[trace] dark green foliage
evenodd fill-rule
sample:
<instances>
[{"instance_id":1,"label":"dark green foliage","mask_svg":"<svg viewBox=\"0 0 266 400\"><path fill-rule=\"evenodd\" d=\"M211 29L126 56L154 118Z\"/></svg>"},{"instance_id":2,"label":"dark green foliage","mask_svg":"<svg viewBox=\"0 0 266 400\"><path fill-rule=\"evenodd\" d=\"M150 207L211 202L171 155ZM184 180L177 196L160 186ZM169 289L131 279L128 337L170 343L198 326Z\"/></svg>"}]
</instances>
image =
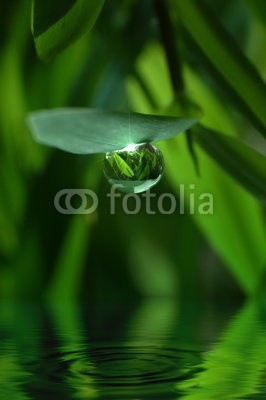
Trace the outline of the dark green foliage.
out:
<instances>
[{"instance_id":1,"label":"dark green foliage","mask_svg":"<svg viewBox=\"0 0 266 400\"><path fill-rule=\"evenodd\" d=\"M40 0L33 0L32 25L32 29L35 41L36 48L38 52L39 56L42 60L49 60L53 57L91 29L95 22L99 14L104 3L104 0L68 0L67 2L59 0L60 1L49 0L44 2Z\"/></svg>"},{"instance_id":2,"label":"dark green foliage","mask_svg":"<svg viewBox=\"0 0 266 400\"><path fill-rule=\"evenodd\" d=\"M50 1L34 0L33 4L32 23L33 33L36 38L43 33L65 16L75 4L77 0L64 0Z\"/></svg>"},{"instance_id":3,"label":"dark green foliage","mask_svg":"<svg viewBox=\"0 0 266 400\"><path fill-rule=\"evenodd\" d=\"M188 0L150 1L124 0L120 2L88 1L35 1L32 17L33 39L30 35L29 19L30 9L23 0L13 2L0 2L4 17L1 25L0 106L1 177L0 210L0 254L2 266L0 274L0 292L3 297L36 297L40 295L54 299L89 298L93 299L128 298L150 295L177 295L190 298L226 293L252 295L263 291L265 271L265 228L264 224L265 180L265 142L260 134L264 132L265 63L264 59L263 18L260 1L234 1ZM117 199L116 215L111 215L107 195L110 188L103 174L103 153L118 150L134 142L157 142L165 161L165 172L160 182L153 190L151 208L156 211L160 194L169 193L176 197L176 211L173 215L146 214L142 194L140 215L125 215L121 205L125 195ZM100 205L92 215L61 215L54 207L55 194L62 189L85 187L96 192ZM152 160L133 162L117 153L111 163L120 181L130 182L134 186L138 180L159 175L152 173ZM199 215L200 196L205 193L214 195L213 215ZM27 114L30 127L39 143L77 154L69 154L35 143L25 123ZM189 212L191 195L195 201L195 213ZM79 205L79 198L73 198L73 205ZM50 62L43 65L37 56ZM180 191L180 185L184 185L184 196ZM166 198L164 206L169 209Z\"/></svg>"},{"instance_id":4,"label":"dark green foliage","mask_svg":"<svg viewBox=\"0 0 266 400\"><path fill-rule=\"evenodd\" d=\"M24 0L0 1L1 16L0 61L0 326L1 338L0 398L13 400L73 398L108 399L145 398L197 400L265 398L265 306L266 270L265 247L266 151L265 138L265 0L73 0L35 1L32 16L33 38L30 32L30 4ZM86 214L61 214L55 206L56 195L67 188L73 190L90 190L98 200L96 210ZM107 181L123 185L127 194L116 191L111 212L111 189ZM70 200L72 207L78 209L82 199L75 194ZM120 149L132 143L145 143L131 152ZM59 203L64 208L67 199L63 195ZM150 192L141 193L160 181ZM88 193L87 198L89 208L93 199ZM46 301L45 307L37 305L39 300ZM151 147L154 140L160 152ZM125 213L125 203L132 213Z\"/></svg>"},{"instance_id":5,"label":"dark green foliage","mask_svg":"<svg viewBox=\"0 0 266 400\"><path fill-rule=\"evenodd\" d=\"M223 135L217 132L209 130L203 127L194 130L196 139L206 152L210 154L213 159L219 164L263 203L266 204L266 157L251 148L237 139Z\"/></svg>"}]
</instances>

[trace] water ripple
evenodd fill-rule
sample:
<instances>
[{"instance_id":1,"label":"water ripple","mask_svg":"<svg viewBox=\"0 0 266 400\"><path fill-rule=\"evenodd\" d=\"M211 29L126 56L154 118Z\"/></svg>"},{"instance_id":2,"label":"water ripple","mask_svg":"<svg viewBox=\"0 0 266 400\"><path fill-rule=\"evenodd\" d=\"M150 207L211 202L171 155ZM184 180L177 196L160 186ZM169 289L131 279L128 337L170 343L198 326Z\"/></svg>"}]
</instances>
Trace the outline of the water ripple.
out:
<instances>
[{"instance_id":1,"label":"water ripple","mask_svg":"<svg viewBox=\"0 0 266 400\"><path fill-rule=\"evenodd\" d=\"M169 347L145 346L110 345L99 343L93 347L76 351L61 351L40 357L38 361L28 362L26 368L36 378L27 387L42 399L57 399L58 393L65 395L66 391L71 390L74 399L113 399L133 399L153 399L176 399L177 393L177 383L188 379L198 372L201 359L200 353L195 351L187 351Z\"/></svg>"},{"instance_id":2,"label":"water ripple","mask_svg":"<svg viewBox=\"0 0 266 400\"><path fill-rule=\"evenodd\" d=\"M158 384L170 382L176 382L182 379L187 379L192 370L199 361L199 354L195 352L179 350L172 348L140 347L126 346L98 347L90 350L89 355L90 361L85 359L84 355L78 359L70 361L70 370L73 374L84 377L88 376L94 378L95 381L105 386L131 386L153 384Z\"/></svg>"}]
</instances>

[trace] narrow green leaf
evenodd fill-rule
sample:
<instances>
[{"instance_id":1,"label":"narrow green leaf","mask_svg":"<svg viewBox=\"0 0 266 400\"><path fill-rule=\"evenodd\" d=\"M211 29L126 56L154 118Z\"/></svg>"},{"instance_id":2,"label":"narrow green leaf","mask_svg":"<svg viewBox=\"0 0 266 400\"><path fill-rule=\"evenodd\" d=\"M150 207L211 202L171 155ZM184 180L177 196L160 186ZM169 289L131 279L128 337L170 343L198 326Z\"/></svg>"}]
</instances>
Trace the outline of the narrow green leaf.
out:
<instances>
[{"instance_id":1,"label":"narrow green leaf","mask_svg":"<svg viewBox=\"0 0 266 400\"><path fill-rule=\"evenodd\" d=\"M178 14L182 21L183 25L206 56L212 63L219 72L228 82L234 91L238 94L254 115L254 118L259 120L264 129L261 134L265 135L265 99L266 91L264 82L257 71L234 41L232 37L223 28L212 11L207 6L204 1L200 0L196 1L192 0L185 1L181 0L175 0L175 3L178 7Z\"/></svg>"},{"instance_id":2,"label":"narrow green leaf","mask_svg":"<svg viewBox=\"0 0 266 400\"><path fill-rule=\"evenodd\" d=\"M250 7L250 10L253 11L257 18L266 26L266 14L265 1L263 0L245 0L245 3L246 1L248 7Z\"/></svg>"},{"instance_id":3,"label":"narrow green leaf","mask_svg":"<svg viewBox=\"0 0 266 400\"><path fill-rule=\"evenodd\" d=\"M128 164L123 159L119 154L114 154L114 158L111 159L114 160L118 167L125 176L132 177L134 176L134 173Z\"/></svg>"},{"instance_id":4,"label":"narrow green leaf","mask_svg":"<svg viewBox=\"0 0 266 400\"><path fill-rule=\"evenodd\" d=\"M173 187L180 196L180 188L184 188L184 196L187 213L191 213L191 191L195 197L195 210L192 217L206 237L213 248L221 258L240 286L246 294L253 294L257 291L258 281L264 267L265 259L265 229L263 221L263 214L257 201L228 175L200 147L196 147L200 168L200 176L197 175L188 152L184 136L179 136L171 141L163 143L161 147L164 153L168 176ZM213 213L207 214L202 214L199 209L202 199L209 194L213 197Z\"/></svg>"},{"instance_id":5,"label":"narrow green leaf","mask_svg":"<svg viewBox=\"0 0 266 400\"><path fill-rule=\"evenodd\" d=\"M38 55L41 59L46 61L50 59L77 39L90 30L93 26L104 4L104 0L79 0L55 1L49 0L45 1L41 0L33 0L32 23L32 30Z\"/></svg>"},{"instance_id":6,"label":"narrow green leaf","mask_svg":"<svg viewBox=\"0 0 266 400\"><path fill-rule=\"evenodd\" d=\"M67 232L56 264L54 273L46 294L46 298L52 300L58 299L59 301L72 300L77 297L82 280L82 276L86 263L85 263L87 247L90 241L91 227L91 219L87 219L79 215L77 216L72 216L71 222Z\"/></svg>"},{"instance_id":7,"label":"narrow green leaf","mask_svg":"<svg viewBox=\"0 0 266 400\"><path fill-rule=\"evenodd\" d=\"M73 153L80 154L104 153L108 151L117 150L133 143L153 142L165 140L188 129L198 122L196 119L186 119L144 114L115 112L93 109L80 109L59 109L35 112L30 114L28 121L29 126L36 141L54 147Z\"/></svg>"},{"instance_id":8,"label":"narrow green leaf","mask_svg":"<svg viewBox=\"0 0 266 400\"><path fill-rule=\"evenodd\" d=\"M193 130L194 137L204 150L221 166L232 176L237 180L248 190L262 202L266 204L266 157L251 148L239 140L200 126Z\"/></svg>"},{"instance_id":9,"label":"narrow green leaf","mask_svg":"<svg viewBox=\"0 0 266 400\"><path fill-rule=\"evenodd\" d=\"M86 216L82 215L75 215L71 216L71 219L55 264L55 268L50 280L49 285L45 294L46 299L53 302L56 301L72 301L78 298L82 284L83 275L86 265L87 250L91 240L91 234L95 221L96 221L94 213ZM83 174L82 181L84 187L88 187L96 192L99 184L100 176L100 170L93 168L91 163L86 170L82 169L81 174Z\"/></svg>"},{"instance_id":10,"label":"narrow green leaf","mask_svg":"<svg viewBox=\"0 0 266 400\"><path fill-rule=\"evenodd\" d=\"M213 195L214 206L213 214L207 215L200 213L197 209L189 218L198 225L208 242L223 261L229 272L234 276L235 280L246 294L254 294L257 290L258 282L265 267L265 228L263 218L263 211L258 201L239 185L195 142L195 147L200 169L200 177L196 172L187 148L186 135L180 135L170 141L166 141L160 144L160 148L163 152L165 158L166 174L176 193L184 198L186 212L190 214L191 197L191 191L200 206L200 197L208 193ZM184 73L187 89L191 96L193 102L200 104L204 112L202 119L203 123L211 129L217 130L217 126L222 126L227 133L233 136L237 134L237 129L227 110L222 102L201 77L185 65ZM172 99L164 89L167 85L168 72L161 47L155 44L151 49L146 49L138 62L142 67L139 72L144 80L149 82L149 87L154 99L154 103L160 105L163 101L169 104ZM130 99L135 110L149 113L153 113L154 109L147 101L145 94L138 85L137 81L130 81L127 86ZM195 263L187 263L187 257L184 256L184 265L192 267L184 272L184 279L188 282L188 275L195 276ZM168 109L163 114L174 116L179 114L179 107L175 110L176 105ZM185 190L181 194L181 188Z\"/></svg>"}]
</instances>

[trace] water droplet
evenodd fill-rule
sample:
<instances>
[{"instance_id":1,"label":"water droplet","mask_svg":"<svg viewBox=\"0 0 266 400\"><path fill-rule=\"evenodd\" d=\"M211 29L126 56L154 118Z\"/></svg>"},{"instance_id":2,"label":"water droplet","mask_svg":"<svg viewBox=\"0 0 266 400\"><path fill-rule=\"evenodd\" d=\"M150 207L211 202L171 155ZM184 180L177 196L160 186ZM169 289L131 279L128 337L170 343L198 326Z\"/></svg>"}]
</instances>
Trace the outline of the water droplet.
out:
<instances>
[{"instance_id":1,"label":"water droplet","mask_svg":"<svg viewBox=\"0 0 266 400\"><path fill-rule=\"evenodd\" d=\"M163 173L164 165L164 160L161 151L154 146L148 143L144 143L140 144L132 144L122 149L106 153L106 156L104 162L104 173L106 177L111 185L117 184L122 185L119 190L126 192L140 193L149 189L159 182Z\"/></svg>"}]
</instances>

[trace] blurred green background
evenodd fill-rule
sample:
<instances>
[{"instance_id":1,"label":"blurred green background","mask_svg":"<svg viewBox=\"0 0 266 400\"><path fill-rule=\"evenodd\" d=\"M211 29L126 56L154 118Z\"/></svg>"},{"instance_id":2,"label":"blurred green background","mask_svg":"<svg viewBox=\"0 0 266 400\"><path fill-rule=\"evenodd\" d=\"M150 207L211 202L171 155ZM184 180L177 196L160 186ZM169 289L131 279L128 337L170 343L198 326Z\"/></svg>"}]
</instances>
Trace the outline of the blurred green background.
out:
<instances>
[{"instance_id":1,"label":"blurred green background","mask_svg":"<svg viewBox=\"0 0 266 400\"><path fill-rule=\"evenodd\" d=\"M240 298L261 293L265 288L265 209L259 201L208 155L184 133L159 145L165 157L165 175L153 191L157 197L163 193L173 193L178 199L180 184L185 185L186 211L182 216L178 211L172 215L146 215L143 199L142 212L136 215L126 215L121 208L121 199L117 199L117 211L115 215L110 214L109 186L102 172L102 162L104 155L78 156L45 147L34 142L26 125L26 116L29 111L57 107L88 107L166 115L184 115L188 101L201 116L201 122L207 127L240 139L261 153L265 155L265 142L258 132L261 124L258 117L262 112L252 104L259 104L263 108L252 85L252 73L240 75L245 60L249 60L261 76L265 78L265 14L262 2L249 0L201 1L181 2L177 0L169 2L169 11L172 27L165 32L164 23L154 2L133 0L107 1L92 31L47 63L41 62L37 56L30 28L30 2L23 0L1 1L0 48L0 183L0 298L65 300L76 299L108 301L132 300L147 296L176 296L189 299ZM99 199L99 208L91 215L62 215L54 208L54 196L60 189L82 187L95 190ZM201 215L197 210L200 193L212 193L214 201L214 215ZM174 45L179 79L176 84L169 67L169 40L165 35L171 34L170 47ZM189 212L190 183L195 185L196 212L191 216ZM199 19L198 10L203 13L204 18ZM157 210L155 198L152 208Z\"/></svg>"}]
</instances>

